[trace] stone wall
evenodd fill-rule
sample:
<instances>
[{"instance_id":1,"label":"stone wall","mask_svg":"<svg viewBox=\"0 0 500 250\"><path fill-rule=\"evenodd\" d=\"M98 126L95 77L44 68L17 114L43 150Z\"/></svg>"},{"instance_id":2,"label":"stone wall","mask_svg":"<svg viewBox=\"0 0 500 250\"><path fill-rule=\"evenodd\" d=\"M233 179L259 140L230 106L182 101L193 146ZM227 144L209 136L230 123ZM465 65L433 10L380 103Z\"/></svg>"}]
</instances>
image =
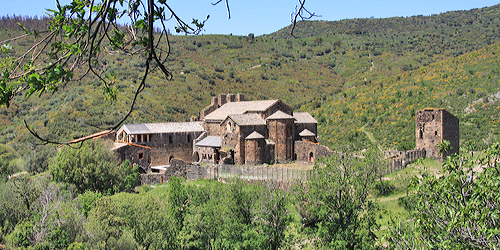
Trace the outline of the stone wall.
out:
<instances>
[{"instance_id":1,"label":"stone wall","mask_svg":"<svg viewBox=\"0 0 500 250\"><path fill-rule=\"evenodd\" d=\"M295 136L296 140L299 140L300 138L299 133L300 133L305 129L309 130L317 136L317 124L315 123L295 123Z\"/></svg>"},{"instance_id":2,"label":"stone wall","mask_svg":"<svg viewBox=\"0 0 500 250\"><path fill-rule=\"evenodd\" d=\"M436 146L444 140L450 141L450 146L454 149L448 154L454 153L458 153L459 145L459 120L444 109L425 109L417 111L416 116L416 149L425 149L427 152L427 156L436 159L442 159L444 156L439 155L439 150Z\"/></svg>"},{"instance_id":3,"label":"stone wall","mask_svg":"<svg viewBox=\"0 0 500 250\"><path fill-rule=\"evenodd\" d=\"M277 111L279 110L291 116L293 115L293 109L291 108L280 100L277 103L264 112L263 120L264 119L265 119L273 114Z\"/></svg>"},{"instance_id":4,"label":"stone wall","mask_svg":"<svg viewBox=\"0 0 500 250\"><path fill-rule=\"evenodd\" d=\"M294 146L294 119L284 119L282 120L268 120L268 126L269 139L275 143L275 160L278 162L285 162L293 160Z\"/></svg>"},{"instance_id":5,"label":"stone wall","mask_svg":"<svg viewBox=\"0 0 500 250\"><path fill-rule=\"evenodd\" d=\"M191 166L181 160L176 159L172 159L172 160L169 167L167 167L165 172L163 173L154 173L144 174L140 175L140 177L141 185L145 185L160 184L164 182L168 182L169 181L171 177L182 177L186 178L186 177L188 173L188 166Z\"/></svg>"},{"instance_id":6,"label":"stone wall","mask_svg":"<svg viewBox=\"0 0 500 250\"><path fill-rule=\"evenodd\" d=\"M241 165L227 165L207 166L192 164L186 164L184 163L179 165L173 164L169 167L165 173L154 173L144 174L140 176L141 181L141 185L153 185L168 182L172 176L183 177L187 180L209 179L214 180L223 180L235 178L250 181L265 181L292 182L297 180L302 181L308 181L313 175L313 170L303 170L279 167L267 166Z\"/></svg>"},{"instance_id":7,"label":"stone wall","mask_svg":"<svg viewBox=\"0 0 500 250\"><path fill-rule=\"evenodd\" d=\"M193 160L193 140L197 138L202 132L198 132L194 133L192 132L190 133L183 133L161 134L155 137L152 137L151 141L146 145L151 147L151 166L156 166L165 165L169 164L171 159L175 158L190 162Z\"/></svg>"},{"instance_id":8,"label":"stone wall","mask_svg":"<svg viewBox=\"0 0 500 250\"><path fill-rule=\"evenodd\" d=\"M245 140L245 164L253 165L265 163L264 162L265 139L261 138L262 139L249 139Z\"/></svg>"},{"instance_id":9,"label":"stone wall","mask_svg":"<svg viewBox=\"0 0 500 250\"><path fill-rule=\"evenodd\" d=\"M435 158L439 158L439 154L436 145L442 141L442 115L441 110L434 109L430 110L421 110L417 111L416 118L416 148L418 149L422 148L427 150L428 156Z\"/></svg>"},{"instance_id":10,"label":"stone wall","mask_svg":"<svg viewBox=\"0 0 500 250\"><path fill-rule=\"evenodd\" d=\"M330 157L333 153L328 147L315 143L314 143L307 141L295 141L295 160L301 162L305 162L314 163L315 160L321 157Z\"/></svg>"},{"instance_id":11,"label":"stone wall","mask_svg":"<svg viewBox=\"0 0 500 250\"><path fill-rule=\"evenodd\" d=\"M264 155L264 162L266 163L270 163L275 161L275 146L274 142L269 141L271 140L266 140L265 150Z\"/></svg>"},{"instance_id":12,"label":"stone wall","mask_svg":"<svg viewBox=\"0 0 500 250\"><path fill-rule=\"evenodd\" d=\"M392 157L388 161L388 167L386 173L387 174L403 169L409 164L415 162L417 159L426 157L426 150L424 149L415 149L417 150L391 152Z\"/></svg>"},{"instance_id":13,"label":"stone wall","mask_svg":"<svg viewBox=\"0 0 500 250\"><path fill-rule=\"evenodd\" d=\"M219 122L215 122L207 121L206 120L203 122L203 126L206 131L208 134L209 135L219 135L221 132L221 128Z\"/></svg>"},{"instance_id":14,"label":"stone wall","mask_svg":"<svg viewBox=\"0 0 500 250\"><path fill-rule=\"evenodd\" d=\"M126 160L129 160L132 164L136 164L140 167L145 171L148 171L150 166L151 160L151 151L150 149L132 145L127 145L116 150L115 152L118 154L121 161L122 162Z\"/></svg>"},{"instance_id":15,"label":"stone wall","mask_svg":"<svg viewBox=\"0 0 500 250\"><path fill-rule=\"evenodd\" d=\"M451 150L449 150L445 156L450 155L455 153L459 155L459 119L454 116L448 112L444 110L443 117L444 117L443 122L443 140L446 140L450 142Z\"/></svg>"},{"instance_id":16,"label":"stone wall","mask_svg":"<svg viewBox=\"0 0 500 250\"><path fill-rule=\"evenodd\" d=\"M218 164L220 159L219 154L217 149L212 147L202 147L196 146L195 149L195 153L192 154L198 154L198 161L195 161L194 157L193 160L194 162L198 162L212 164Z\"/></svg>"}]
</instances>

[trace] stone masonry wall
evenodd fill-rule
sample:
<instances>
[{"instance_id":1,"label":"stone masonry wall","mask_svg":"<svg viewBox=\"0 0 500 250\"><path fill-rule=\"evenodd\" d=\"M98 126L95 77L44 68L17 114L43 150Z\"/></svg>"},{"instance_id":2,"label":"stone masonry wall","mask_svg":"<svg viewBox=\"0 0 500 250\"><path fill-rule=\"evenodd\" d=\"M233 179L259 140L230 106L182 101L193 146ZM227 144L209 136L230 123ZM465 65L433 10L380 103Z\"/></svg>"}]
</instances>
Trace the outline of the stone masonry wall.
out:
<instances>
[{"instance_id":1,"label":"stone masonry wall","mask_svg":"<svg viewBox=\"0 0 500 250\"><path fill-rule=\"evenodd\" d=\"M313 143L306 141L295 141L295 155L296 161L303 162L307 162L314 163L314 161L320 157L329 157L334 153L327 147L319 144Z\"/></svg>"},{"instance_id":2,"label":"stone masonry wall","mask_svg":"<svg viewBox=\"0 0 500 250\"><path fill-rule=\"evenodd\" d=\"M163 134L159 134L151 138L151 141L146 145L151 147L151 166L155 166L166 165L170 163L170 160L174 158L189 162L193 161L193 142L202 132L197 132L195 133L181 133Z\"/></svg>"},{"instance_id":3,"label":"stone masonry wall","mask_svg":"<svg viewBox=\"0 0 500 250\"><path fill-rule=\"evenodd\" d=\"M317 135L317 124L313 123L301 123L299 124L295 123L295 136L296 140L300 139L299 133L300 133L305 129L309 130L310 131L316 135Z\"/></svg>"},{"instance_id":4,"label":"stone masonry wall","mask_svg":"<svg viewBox=\"0 0 500 250\"><path fill-rule=\"evenodd\" d=\"M443 114L444 119L443 120L443 140L446 140L450 142L451 150L447 152L447 156L454 153L459 154L459 122L458 118L457 118L448 112L445 111Z\"/></svg>"},{"instance_id":5,"label":"stone masonry wall","mask_svg":"<svg viewBox=\"0 0 500 250\"><path fill-rule=\"evenodd\" d=\"M180 160L174 159L171 162L169 167L167 167L166 171L163 173L154 173L144 174L140 175L141 186L142 185L147 185L160 184L164 182L168 182L169 181L171 177L175 176L176 177L182 177L186 178L188 173L188 166L190 165Z\"/></svg>"},{"instance_id":6,"label":"stone masonry wall","mask_svg":"<svg viewBox=\"0 0 500 250\"><path fill-rule=\"evenodd\" d=\"M436 158L440 158L438 150L435 145L439 144L442 140L442 114L441 110L432 109L434 110L421 110L417 111L416 118L416 149L426 149L428 157Z\"/></svg>"},{"instance_id":7,"label":"stone masonry wall","mask_svg":"<svg viewBox=\"0 0 500 250\"><path fill-rule=\"evenodd\" d=\"M277 103L264 112L264 116L263 119L265 119L273 114L277 111L279 110L287 114L292 116L293 112L293 109L292 109L287 105L282 102L283 101L278 101L278 103Z\"/></svg>"},{"instance_id":8,"label":"stone masonry wall","mask_svg":"<svg viewBox=\"0 0 500 250\"><path fill-rule=\"evenodd\" d=\"M439 155L439 150L436 146L444 140L450 141L450 145L453 149L449 153L458 153L459 145L459 120L444 109L426 109L417 111L416 116L416 149L425 149L427 152L427 156L436 159L442 159L443 156Z\"/></svg>"},{"instance_id":9,"label":"stone masonry wall","mask_svg":"<svg viewBox=\"0 0 500 250\"><path fill-rule=\"evenodd\" d=\"M275 160L278 162L284 162L293 160L294 146L294 142L293 138L294 134L294 124L292 119L285 119L283 120L269 120L268 123L269 138L275 143Z\"/></svg>"},{"instance_id":10,"label":"stone masonry wall","mask_svg":"<svg viewBox=\"0 0 500 250\"><path fill-rule=\"evenodd\" d=\"M245 140L245 164L249 165L253 165L265 163L264 162L264 161L265 139L264 141L263 137L262 139L257 139Z\"/></svg>"},{"instance_id":11,"label":"stone masonry wall","mask_svg":"<svg viewBox=\"0 0 500 250\"><path fill-rule=\"evenodd\" d=\"M132 164L136 164L146 171L150 169L149 168L151 161L151 150L146 148L141 147L137 146L129 145L116 150L116 151L119 156L121 161L124 161L128 159Z\"/></svg>"}]
</instances>

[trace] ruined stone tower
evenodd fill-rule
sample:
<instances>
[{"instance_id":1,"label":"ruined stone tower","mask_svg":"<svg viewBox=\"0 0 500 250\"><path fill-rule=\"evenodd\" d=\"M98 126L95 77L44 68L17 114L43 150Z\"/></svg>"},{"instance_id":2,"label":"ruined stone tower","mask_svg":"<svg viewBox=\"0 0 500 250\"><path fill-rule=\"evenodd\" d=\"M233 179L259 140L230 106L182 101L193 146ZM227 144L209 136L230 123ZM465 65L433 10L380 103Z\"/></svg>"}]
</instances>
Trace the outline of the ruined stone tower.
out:
<instances>
[{"instance_id":1,"label":"ruined stone tower","mask_svg":"<svg viewBox=\"0 0 500 250\"><path fill-rule=\"evenodd\" d=\"M426 149L426 156L436 159L442 159L448 155L455 153L459 154L459 120L444 109L433 109L429 108L429 109L420 110L416 112L416 149ZM440 155L439 150L436 146L444 140L449 141L451 148L446 155Z\"/></svg>"}]
</instances>

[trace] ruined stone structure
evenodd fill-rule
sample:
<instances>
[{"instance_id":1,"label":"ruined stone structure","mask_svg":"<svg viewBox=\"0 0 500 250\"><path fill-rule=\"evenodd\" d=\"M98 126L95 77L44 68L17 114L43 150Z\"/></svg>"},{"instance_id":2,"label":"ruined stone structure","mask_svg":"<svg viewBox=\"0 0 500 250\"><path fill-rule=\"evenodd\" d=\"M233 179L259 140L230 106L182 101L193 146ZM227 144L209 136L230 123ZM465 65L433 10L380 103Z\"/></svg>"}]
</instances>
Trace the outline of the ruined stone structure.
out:
<instances>
[{"instance_id":1,"label":"ruined stone structure","mask_svg":"<svg viewBox=\"0 0 500 250\"><path fill-rule=\"evenodd\" d=\"M459 120L444 109L424 109L416 112L416 149L426 149L426 156L438 159L442 159L448 155L455 153L459 154ZM451 149L444 155L440 155L439 150L436 146L445 140L450 142Z\"/></svg>"},{"instance_id":2,"label":"ruined stone structure","mask_svg":"<svg viewBox=\"0 0 500 250\"><path fill-rule=\"evenodd\" d=\"M172 123L126 124L117 132L114 149L121 155L122 159L129 159L145 168L168 165L171 160L176 158L189 162L199 162L213 164L244 164L251 165L275 162L289 162L295 160L305 162L314 162L317 157L331 155L331 151L326 147L319 144L317 136L317 121L309 114L305 112L295 112L287 105L280 100L270 100L246 101L243 95L228 94L213 97L210 105L200 111L200 122Z\"/></svg>"}]
</instances>

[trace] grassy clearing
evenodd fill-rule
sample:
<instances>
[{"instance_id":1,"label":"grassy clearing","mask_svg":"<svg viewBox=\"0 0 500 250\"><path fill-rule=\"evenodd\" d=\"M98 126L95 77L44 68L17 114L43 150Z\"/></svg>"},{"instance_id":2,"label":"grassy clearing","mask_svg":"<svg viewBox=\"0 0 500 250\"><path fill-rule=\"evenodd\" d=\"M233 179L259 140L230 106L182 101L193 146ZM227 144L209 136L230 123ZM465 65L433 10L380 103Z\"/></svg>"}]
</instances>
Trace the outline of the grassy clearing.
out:
<instances>
[{"instance_id":1,"label":"grassy clearing","mask_svg":"<svg viewBox=\"0 0 500 250\"><path fill-rule=\"evenodd\" d=\"M434 174L439 177L442 173L442 162L427 158L419 162L411 164L404 169L394 172L383 177L384 183L388 184L391 188L390 192L386 195L372 195L371 199L378 204L380 209L377 216L377 222L382 227L375 233L379 238L386 234L391 223L391 219L398 221L398 220L403 221L408 219L408 212L400 203L400 198L404 197L412 193L412 189L408 186L411 178L420 176L425 172Z\"/></svg>"}]
</instances>

